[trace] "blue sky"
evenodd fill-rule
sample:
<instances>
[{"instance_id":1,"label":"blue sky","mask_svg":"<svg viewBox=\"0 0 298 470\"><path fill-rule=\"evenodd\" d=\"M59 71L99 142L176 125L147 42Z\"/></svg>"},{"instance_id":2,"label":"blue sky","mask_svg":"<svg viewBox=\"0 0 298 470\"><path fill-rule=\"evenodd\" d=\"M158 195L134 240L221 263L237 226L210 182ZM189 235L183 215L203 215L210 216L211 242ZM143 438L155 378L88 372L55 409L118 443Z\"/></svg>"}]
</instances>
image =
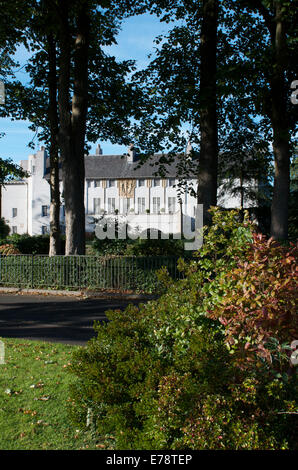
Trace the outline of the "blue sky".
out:
<instances>
[{"instance_id":1,"label":"blue sky","mask_svg":"<svg viewBox=\"0 0 298 470\"><path fill-rule=\"evenodd\" d=\"M118 44L106 49L110 54L121 60L130 59L134 59L139 69L144 68L149 61L148 56L153 50L153 44L154 38L160 34L168 31L172 26L165 23L160 23L159 18L147 14L127 19L123 24L117 39ZM27 159L28 155L33 152L27 145L35 135L27 128L31 123L24 121L12 121L7 118L0 118L0 132L3 132L7 135L0 139L0 158L10 158L17 163L23 159ZM99 142L105 154L122 153L127 150L124 146L114 145L109 142ZM20 64L20 68L25 64L28 57L28 53L24 48L20 48L17 52L16 57ZM21 80L26 82L26 75L21 68L16 76ZM92 144L91 153L95 152L96 144ZM36 151L40 145L36 140Z\"/></svg>"}]
</instances>

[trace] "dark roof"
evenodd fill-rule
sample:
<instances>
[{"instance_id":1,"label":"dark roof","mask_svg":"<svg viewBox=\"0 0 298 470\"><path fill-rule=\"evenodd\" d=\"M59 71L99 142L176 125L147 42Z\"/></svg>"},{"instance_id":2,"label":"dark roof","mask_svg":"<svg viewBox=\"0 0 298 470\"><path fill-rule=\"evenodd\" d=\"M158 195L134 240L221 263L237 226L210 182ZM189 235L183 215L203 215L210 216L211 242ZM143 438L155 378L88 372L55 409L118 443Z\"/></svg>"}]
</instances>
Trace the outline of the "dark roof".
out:
<instances>
[{"instance_id":1,"label":"dark roof","mask_svg":"<svg viewBox=\"0 0 298 470\"><path fill-rule=\"evenodd\" d=\"M148 178L161 177L153 174L158 171L159 165L158 167L159 160L164 156L161 154L156 154L140 165L142 159L138 158L132 163L128 163L126 155L89 155L85 156L85 178L90 179L112 179L141 178ZM180 158L177 156L172 164L164 164L164 168L166 173L165 177L177 177L177 164ZM46 176L48 178L49 169L47 167Z\"/></svg>"},{"instance_id":2,"label":"dark roof","mask_svg":"<svg viewBox=\"0 0 298 470\"><path fill-rule=\"evenodd\" d=\"M139 158L134 163L129 163L126 156L118 155L98 155L94 156L85 156L85 174L86 178L92 178L96 177L101 178L116 178L120 179L131 178L152 178L158 170L158 165L155 165L159 160L162 155L156 155L140 165L141 161ZM170 165L166 165L167 176L174 177L176 176L176 167L175 163Z\"/></svg>"}]
</instances>

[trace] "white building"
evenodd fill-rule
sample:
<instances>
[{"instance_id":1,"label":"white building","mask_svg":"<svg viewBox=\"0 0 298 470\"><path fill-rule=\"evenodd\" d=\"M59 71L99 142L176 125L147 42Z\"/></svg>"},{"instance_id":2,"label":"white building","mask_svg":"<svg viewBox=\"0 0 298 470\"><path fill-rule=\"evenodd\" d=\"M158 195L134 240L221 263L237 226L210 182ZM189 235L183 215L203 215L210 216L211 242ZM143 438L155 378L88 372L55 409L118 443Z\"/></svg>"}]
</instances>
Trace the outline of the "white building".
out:
<instances>
[{"instance_id":1,"label":"white building","mask_svg":"<svg viewBox=\"0 0 298 470\"><path fill-rule=\"evenodd\" d=\"M93 232L95 228L94 220L100 218L104 213L108 217L117 215L119 219L125 221L127 215L134 216L135 227L140 232L150 228L157 228L165 233L181 233L181 227L194 222L196 199L186 191L178 198L177 175L176 161L166 166L167 172L167 178L161 178L154 175L158 167L153 164L158 162L160 155L156 155L151 159L141 165L134 150L130 149L127 155L103 155L99 146L95 155L85 155L85 192L86 232ZM36 235L48 233L49 229L50 189L49 184L49 161L46 150L42 147L37 153L29 156L27 160L21 161L21 166L29 173L29 177L21 181L13 181L6 184L2 191L2 215L11 229L11 233ZM228 197L220 204L227 208L239 207L239 201L235 198ZM61 181L60 187L61 199L61 210L60 217L62 228L64 224L63 186ZM197 186L195 177L188 180L188 185Z\"/></svg>"}]
</instances>

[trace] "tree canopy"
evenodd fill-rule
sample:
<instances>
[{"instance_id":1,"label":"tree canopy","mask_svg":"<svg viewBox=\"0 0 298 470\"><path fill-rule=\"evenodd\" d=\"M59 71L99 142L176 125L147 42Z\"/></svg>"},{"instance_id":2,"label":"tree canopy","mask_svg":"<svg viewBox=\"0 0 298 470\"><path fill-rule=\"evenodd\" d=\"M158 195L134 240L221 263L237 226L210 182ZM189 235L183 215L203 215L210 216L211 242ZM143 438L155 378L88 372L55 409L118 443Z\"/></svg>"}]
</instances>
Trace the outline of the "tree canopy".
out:
<instances>
[{"instance_id":1,"label":"tree canopy","mask_svg":"<svg viewBox=\"0 0 298 470\"><path fill-rule=\"evenodd\" d=\"M271 217L271 233L276 238L286 239L288 231L288 211L290 192L290 163L297 140L298 107L290 100L291 84L298 76L296 55L297 45L297 1L241 0L174 0L146 0L133 2L109 0L93 1L32 0L28 2L18 0L12 5L3 7L4 14L0 22L0 78L6 83L7 101L0 109L1 116L8 116L14 119L28 119L38 139L44 142L53 158L51 168L57 167L58 154L61 160L66 190L66 215L69 241L75 232L81 236L69 243L69 252L84 252L83 215L84 153L88 151L88 143L101 139L128 145L132 140L142 156L141 163L157 152L161 154L157 171L161 175L166 175L166 165L176 154L180 155L179 171L180 187L184 187L191 171L197 175L197 187L189 189L204 206L206 215L210 206L217 203L218 188L239 192L244 203L244 185L235 183L254 175L268 185L273 182ZM123 19L145 12L156 15L163 21L174 25L167 35L157 37L149 66L137 72L133 60L117 60L105 52L105 46L116 43ZM16 65L13 54L21 43L30 51L31 57L25 67L30 79L28 83L22 83L14 77ZM80 181L78 193L73 181ZM271 170L274 161L274 175ZM73 225L78 216L77 226Z\"/></svg>"}]
</instances>

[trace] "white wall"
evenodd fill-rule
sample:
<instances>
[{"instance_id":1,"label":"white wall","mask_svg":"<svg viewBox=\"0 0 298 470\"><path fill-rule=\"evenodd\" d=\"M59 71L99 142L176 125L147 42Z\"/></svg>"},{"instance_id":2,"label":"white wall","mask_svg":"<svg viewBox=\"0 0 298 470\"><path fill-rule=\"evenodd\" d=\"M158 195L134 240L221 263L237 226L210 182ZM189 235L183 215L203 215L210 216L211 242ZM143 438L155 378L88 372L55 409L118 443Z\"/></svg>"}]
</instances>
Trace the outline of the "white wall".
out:
<instances>
[{"instance_id":1,"label":"white wall","mask_svg":"<svg viewBox=\"0 0 298 470\"><path fill-rule=\"evenodd\" d=\"M27 192L28 188L26 183L7 183L2 189L2 197L1 206L2 215L11 229L12 234L12 227L17 227L17 233L21 234L26 233L28 229L27 224ZM13 218L13 208L17 208L17 215Z\"/></svg>"},{"instance_id":2,"label":"white wall","mask_svg":"<svg viewBox=\"0 0 298 470\"><path fill-rule=\"evenodd\" d=\"M34 155L29 155L27 162L22 160L22 167L28 171L30 176L22 182L12 182L7 184L5 188L2 188L2 215L7 221L12 231L12 227L17 226L17 233L28 233L31 235L37 235L42 234L42 227L45 226L49 229L50 188L48 183L44 178L46 160L47 154L43 148ZM42 216L42 206L47 206L48 216ZM12 218L12 209L17 208L17 216Z\"/></svg>"},{"instance_id":3,"label":"white wall","mask_svg":"<svg viewBox=\"0 0 298 470\"><path fill-rule=\"evenodd\" d=\"M49 225L50 221L49 217L50 203L50 187L48 182L44 178L45 166L47 154L44 150L40 150L34 155L30 155L28 161L28 171L32 174L28 179L28 198L29 202L28 207L28 233L31 235L38 235L42 234L42 226L46 226L49 231ZM42 206L47 206L48 215L43 217L42 213Z\"/></svg>"}]
</instances>

